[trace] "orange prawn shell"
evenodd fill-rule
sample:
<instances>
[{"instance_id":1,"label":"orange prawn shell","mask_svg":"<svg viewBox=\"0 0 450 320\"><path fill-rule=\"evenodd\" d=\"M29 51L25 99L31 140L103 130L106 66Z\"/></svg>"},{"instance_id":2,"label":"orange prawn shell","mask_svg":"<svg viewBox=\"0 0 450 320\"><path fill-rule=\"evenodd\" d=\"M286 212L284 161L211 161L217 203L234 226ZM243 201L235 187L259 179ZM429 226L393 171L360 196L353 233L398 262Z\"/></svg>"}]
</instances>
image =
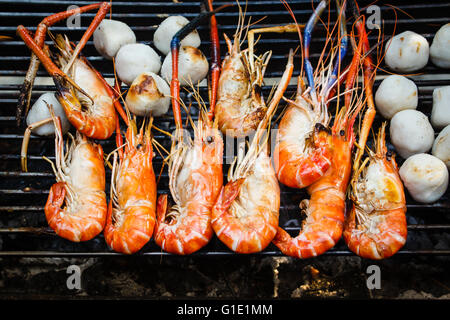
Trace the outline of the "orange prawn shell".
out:
<instances>
[{"instance_id":1,"label":"orange prawn shell","mask_svg":"<svg viewBox=\"0 0 450 320\"><path fill-rule=\"evenodd\" d=\"M72 67L69 69L68 76L83 90L88 94L93 101L80 92L75 93L77 89L73 88L61 75L57 74L53 75L54 82L58 90L56 96L63 107L70 123L80 132L92 139L106 139L110 137L115 130L116 120L117 115L114 107L113 100L99 74L83 56L74 60ZM66 65L71 57L73 52L72 46L64 39L59 34L56 38L56 42L60 50L57 63L62 67ZM88 108L82 106L81 96L85 103L89 104Z\"/></svg>"},{"instance_id":2,"label":"orange prawn shell","mask_svg":"<svg viewBox=\"0 0 450 320\"><path fill-rule=\"evenodd\" d=\"M296 123L297 114L301 111L295 106L290 105L280 122L277 134L274 152L274 165L279 181L285 185L292 188L303 188L309 186L323 176L330 166L331 162L331 136L325 127L319 129L314 127L311 137L313 146L310 150L301 150L300 137L297 136L293 137L292 134L298 131L298 126L301 124Z\"/></svg>"},{"instance_id":3,"label":"orange prawn shell","mask_svg":"<svg viewBox=\"0 0 450 320\"><path fill-rule=\"evenodd\" d=\"M109 205L107 222L104 232L105 239L108 245L114 250L122 253L131 254L140 250L150 239L153 233L155 223L156 201L156 181L152 163L153 152L150 139L136 137L138 141L131 145L132 137L131 139L132 131L129 127L127 134L127 139L128 143L125 149L124 157L119 166L117 180L118 208L114 208L116 210L120 210L122 216L117 224L113 222L113 210L112 201Z\"/></svg>"},{"instance_id":4,"label":"orange prawn shell","mask_svg":"<svg viewBox=\"0 0 450 320\"><path fill-rule=\"evenodd\" d=\"M107 212L105 188L105 170L103 160L103 151L101 146L89 141L83 137L81 139L77 137L77 145L72 151L70 167L70 174L68 182L58 182L52 186L44 210L49 226L60 236L73 242L87 241L98 235L104 228ZM70 206L60 207L64 204L67 193L65 187L68 183L75 193L75 199Z\"/></svg>"},{"instance_id":5,"label":"orange prawn shell","mask_svg":"<svg viewBox=\"0 0 450 320\"><path fill-rule=\"evenodd\" d=\"M220 131L203 123L202 135L196 135L189 156L193 161L185 164L180 174L176 179L176 191L181 200L181 205L176 209L168 206L168 195L161 195L158 200L157 209L157 217L154 235L155 243L167 252L180 255L186 255L194 253L203 247L209 242L213 235L211 224L211 210L223 184L223 172L222 168L223 154L223 141ZM174 221L165 219L173 214L177 215ZM207 140L213 138L212 142Z\"/></svg>"}]
</instances>

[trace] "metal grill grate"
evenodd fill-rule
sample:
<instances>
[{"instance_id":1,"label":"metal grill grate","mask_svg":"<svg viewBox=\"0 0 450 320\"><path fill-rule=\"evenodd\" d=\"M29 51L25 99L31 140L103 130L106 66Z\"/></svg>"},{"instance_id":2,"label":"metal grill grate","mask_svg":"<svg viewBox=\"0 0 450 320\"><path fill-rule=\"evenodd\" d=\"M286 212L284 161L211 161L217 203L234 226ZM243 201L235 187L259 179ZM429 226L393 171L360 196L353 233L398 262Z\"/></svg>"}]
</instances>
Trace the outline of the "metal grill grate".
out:
<instances>
[{"instance_id":1,"label":"metal grill grate","mask_svg":"<svg viewBox=\"0 0 450 320\"><path fill-rule=\"evenodd\" d=\"M25 127L16 128L14 118L19 88L28 65L30 53L21 40L15 37L15 29L19 23L33 31L44 17L56 12L66 10L69 5L87 5L88 1L10 1L0 0L0 35L14 36L14 40L0 42L0 252L0 256L104 256L117 255L107 247L102 235L84 243L72 243L58 237L48 228L43 211L49 188L56 181L48 163L42 160L43 155L54 160L54 138L31 136L28 161L29 173L20 172L20 147ZM418 204L407 195L408 239L405 246L397 255L450 255L450 208L449 191L434 204ZM167 2L113 2L112 18L120 20L131 26L140 42L152 45L153 32L161 21L169 15L180 14L192 19L201 10L199 1ZM391 7L381 5L381 15L384 22L384 32L387 37L396 29L396 33L411 30L424 35L430 43L439 27L450 21L449 13L450 4L424 2L410 0L396 2L397 18ZM272 50L273 54L265 78L278 78L282 73L289 49L299 46L295 35L283 35L280 40L279 35L267 34L258 43L258 51ZM429 116L432 106L432 90L436 87L450 84L450 70L439 69L429 63L421 75L411 76L419 88L419 109ZM301 221L298 204L307 194L303 191L281 186L280 226L297 235ZM249 0L247 4L247 16L253 16L252 21L267 17L256 26L267 26L290 23L290 17L278 0L256 1ZM112 64L98 55L90 40L83 53L106 78L112 79ZM218 14L219 32L230 35L235 31L239 11L234 7ZM95 14L82 14L80 29L68 29L63 22L51 28L53 33L63 33L73 40L78 40ZM215 236L211 242L193 256L210 256L233 255ZM291 0L290 4L299 22L304 23L311 13L312 4L319 1L301 0ZM35 83L32 99L32 104L42 92L54 90L52 81L41 67ZM325 37L324 28L319 28L314 34L311 47L311 57L314 65ZM198 27L202 42L201 49L208 57L210 48L208 25ZM158 127L169 131L175 129L171 112L155 120ZM167 255L151 241L137 255ZM325 255L354 255L345 247L345 242L341 241ZM168 193L168 177L165 169L158 186L158 193ZM257 255L279 256L283 254L271 244L267 249ZM99 141L106 153L114 149L115 143L112 138L106 141ZM158 154L154 160L155 173L159 172L163 161ZM157 133L155 138L169 148L169 139ZM374 91L387 73L379 70ZM294 94L295 85L290 85L285 96ZM368 40L373 44L377 38L376 33L371 33ZM267 96L272 86L265 85L262 92ZM226 46L222 39L221 44L222 55L226 54ZM379 126L382 120L378 115L373 126ZM107 191L109 190L110 172L107 171ZM207 97L206 87L202 87L201 95ZM227 2L217 1L214 6L219 6ZM299 69L297 56L295 76ZM195 106L191 112L196 120ZM412 18L400 11L406 11ZM403 159L397 159L400 165Z\"/></svg>"}]
</instances>

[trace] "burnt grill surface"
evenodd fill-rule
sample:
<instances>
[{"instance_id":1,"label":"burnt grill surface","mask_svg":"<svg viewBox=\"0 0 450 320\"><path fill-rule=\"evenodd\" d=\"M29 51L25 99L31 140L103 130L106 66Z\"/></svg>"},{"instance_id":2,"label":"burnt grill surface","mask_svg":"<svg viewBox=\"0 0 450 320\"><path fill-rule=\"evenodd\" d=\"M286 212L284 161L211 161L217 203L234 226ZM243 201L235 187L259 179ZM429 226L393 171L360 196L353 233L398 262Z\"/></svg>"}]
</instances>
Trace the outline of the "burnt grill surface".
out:
<instances>
[{"instance_id":1,"label":"burnt grill surface","mask_svg":"<svg viewBox=\"0 0 450 320\"><path fill-rule=\"evenodd\" d=\"M22 24L33 31L44 17L67 9L69 5L85 5L91 3L86 1L0 1L0 35L12 36L12 40L0 42L0 252L0 256L106 256L118 254L108 249L102 234L85 243L74 243L60 238L48 227L43 210L50 187L55 181L50 165L41 158L45 155L54 161L54 138L32 136L29 146L28 173L20 172L20 149L25 127L17 128L15 124L15 110L21 81L28 67L30 52L15 34L17 25ZM437 203L421 204L414 201L407 195L408 238L405 247L396 255L450 255L450 210L449 190ZM385 37L408 30L422 34L430 43L439 27L450 21L449 12L450 4L410 1L396 1L397 10L396 15L391 7L380 4ZM179 14L191 19L200 12L200 1L167 2L125 2L113 1L112 18L125 22L135 31L138 42L152 45L153 33L159 23L169 15ZM265 78L281 77L289 49L299 46L297 35L293 34L264 34L257 46L258 53L271 49L273 53ZM438 69L429 62L419 75L410 76L419 88L419 110L429 115L432 107L432 92L434 88L450 84L450 70ZM280 225L293 234L298 234L302 219L298 205L307 195L305 191L288 188L280 184L281 192ZM248 0L247 17L253 16L252 22L264 17L256 26L269 26L293 22L279 0L255 1ZM222 60L226 52L222 32L230 36L234 33L238 19L237 6L217 14L221 44ZM106 78L113 78L112 63L101 57L96 51L91 40L82 52ZM51 28L52 33L64 33L72 40L78 40L96 13L86 13L81 16L81 29L68 29L64 21ZM289 1L299 23L305 23L318 1L302 0ZM235 255L214 236L212 242L192 256L210 256ZM325 37L325 29L319 25L312 38L311 53L313 66L319 56ZM210 44L207 23L198 28L202 42L201 49L209 58ZM155 120L155 125L169 132L174 129L172 112ZM152 240L136 255L167 255ZM53 82L41 83L34 86L31 104L44 92L54 90ZM353 255L342 240L324 255ZM158 194L168 193L167 166L158 185ZM114 136L108 140L99 142L107 154L115 148ZM255 255L281 256L281 252L271 244L266 250ZM156 132L154 137L166 147L170 147L170 139ZM162 158L158 153L154 159L154 171L159 174L162 164ZM387 72L380 70L374 88L374 92ZM377 40L377 34L374 29L368 36L372 46ZM296 55L294 76L298 75L300 58ZM296 85L291 85L284 96L293 96ZM110 170L107 169L106 191L109 197ZM40 79L48 77L42 66L37 74ZM197 118L196 106L194 102L191 111L192 118ZM379 127L382 120L378 114L373 127ZM263 93L268 96L271 86L263 86ZM203 87L200 94L207 100L207 89ZM335 12L332 5L330 18L332 26ZM218 6L230 2L218 1L213 4ZM191 97L183 93L183 98L189 102ZM404 159L396 158L400 167ZM361 9L368 3L360 2ZM224 165L225 179L228 166Z\"/></svg>"}]
</instances>

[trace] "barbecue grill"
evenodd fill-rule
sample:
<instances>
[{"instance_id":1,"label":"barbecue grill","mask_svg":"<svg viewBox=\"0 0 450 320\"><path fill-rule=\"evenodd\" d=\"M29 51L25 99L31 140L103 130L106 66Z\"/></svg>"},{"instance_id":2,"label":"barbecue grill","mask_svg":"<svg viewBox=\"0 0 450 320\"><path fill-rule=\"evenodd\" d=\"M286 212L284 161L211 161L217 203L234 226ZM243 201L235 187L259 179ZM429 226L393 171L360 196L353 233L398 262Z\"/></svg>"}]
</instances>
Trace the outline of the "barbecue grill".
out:
<instances>
[{"instance_id":1,"label":"barbecue grill","mask_svg":"<svg viewBox=\"0 0 450 320\"><path fill-rule=\"evenodd\" d=\"M28 153L28 172L20 172L20 147L26 125L16 128L15 116L18 93L29 63L30 51L15 34L17 25L22 24L34 32L38 24L45 16L65 10L71 5L85 6L89 1L12 1L0 0L0 34L14 38L0 43L0 241L0 256L37 257L99 257L119 255L108 248L102 235L83 243L72 243L59 237L48 227L43 210L50 187L56 181L50 165L42 159L44 155L54 161L54 137L31 136ZM431 204L421 204L414 201L407 195L408 238L405 247L394 256L450 256L450 244L445 236L450 230L450 200L448 191L439 201ZM450 3L428 2L411 0L395 2L398 9L395 13L392 7L380 3L385 38L395 33L411 30L423 35L430 43L440 26L450 21ZM127 2L113 1L112 18L126 22L136 34L137 41L152 45L153 33L160 22L169 15L183 15L190 20L199 13L201 1L185 1L176 4L170 1ZM271 83L282 75L289 48L296 48L299 44L297 34L264 34L256 47L259 53L272 49L273 54L265 77L267 81L262 93L267 97L272 87ZM432 106L432 90L439 86L450 85L450 71L436 68L429 62L419 75L410 76L419 88L419 109L429 116ZM247 17L253 16L252 22L264 17L255 27L269 26L292 23L291 18L279 0L247 0ZM280 225L293 234L298 234L302 218L297 204L308 195L302 190L291 189L281 185ZM219 25L222 60L227 50L222 34L233 35L238 19L238 11L236 5L216 14ZM104 59L96 52L91 39L82 53L109 81L113 79L112 63ZM67 27L65 21L53 26L50 32L66 34L72 41L77 41L96 13L86 13L81 16L81 28ZM236 255L215 237L208 245L191 256L231 256ZM305 23L312 12L312 5L317 5L318 1L304 0L290 0L290 4L299 23ZM54 90L53 82L41 66L35 83L31 103L43 92ZM325 39L325 29L319 25L313 35L310 53L312 64L316 63ZM201 50L209 57L210 47L208 22L198 28L202 41ZM151 240L136 256L156 256L167 255ZM167 131L175 130L172 112L155 120L155 125ZM334 256L353 256L342 240L332 249L324 254ZM168 193L167 167L165 167L158 185L158 194ZM271 245L263 251L253 255L266 256L283 256L275 246ZM114 136L108 140L99 142L107 153L115 148ZM170 139L155 131L155 138L166 147L170 148ZM157 154L154 160L155 174L159 173L163 162L161 156ZM380 70L375 82L374 93L387 72ZM368 35L371 45L376 44L377 34L375 29ZM297 52L293 79L298 75L300 59ZM193 120L197 119L197 106L193 102L190 110ZM293 81L284 96L292 96L296 87ZM199 90L207 102L207 88L203 85ZM382 120L378 114L373 127L379 127ZM193 98L183 91L182 98L189 102ZM107 170L107 194L109 194L110 171ZM331 6L331 22L334 18L335 8ZM219 6L230 2L218 1L213 4ZM360 1L361 8L371 3ZM399 166L404 161L397 156ZM224 165L225 178L228 167Z\"/></svg>"}]
</instances>

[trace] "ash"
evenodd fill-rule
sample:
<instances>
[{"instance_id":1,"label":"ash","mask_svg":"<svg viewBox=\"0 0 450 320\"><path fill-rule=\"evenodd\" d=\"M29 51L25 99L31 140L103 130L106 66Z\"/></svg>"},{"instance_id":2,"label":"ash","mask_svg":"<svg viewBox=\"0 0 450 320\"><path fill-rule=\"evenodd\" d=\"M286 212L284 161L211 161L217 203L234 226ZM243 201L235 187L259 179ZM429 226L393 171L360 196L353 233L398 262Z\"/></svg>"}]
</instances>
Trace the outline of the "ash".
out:
<instances>
[{"instance_id":1,"label":"ash","mask_svg":"<svg viewBox=\"0 0 450 320\"><path fill-rule=\"evenodd\" d=\"M326 299L450 299L450 275L447 271L450 267L450 257L413 257L399 256L380 262L365 260L355 256L325 256L307 260L299 260L286 257L236 256L217 259L209 257L134 257L88 258L23 258L9 257L0 259L0 299L51 299L55 298L74 299L112 299L123 298L156 299L191 298L293 299L317 298ZM66 269L71 265L77 265L81 271L81 289L68 289L66 283L69 276ZM374 264L380 267L380 289L368 289L367 284L368 276L367 267Z\"/></svg>"}]
</instances>

